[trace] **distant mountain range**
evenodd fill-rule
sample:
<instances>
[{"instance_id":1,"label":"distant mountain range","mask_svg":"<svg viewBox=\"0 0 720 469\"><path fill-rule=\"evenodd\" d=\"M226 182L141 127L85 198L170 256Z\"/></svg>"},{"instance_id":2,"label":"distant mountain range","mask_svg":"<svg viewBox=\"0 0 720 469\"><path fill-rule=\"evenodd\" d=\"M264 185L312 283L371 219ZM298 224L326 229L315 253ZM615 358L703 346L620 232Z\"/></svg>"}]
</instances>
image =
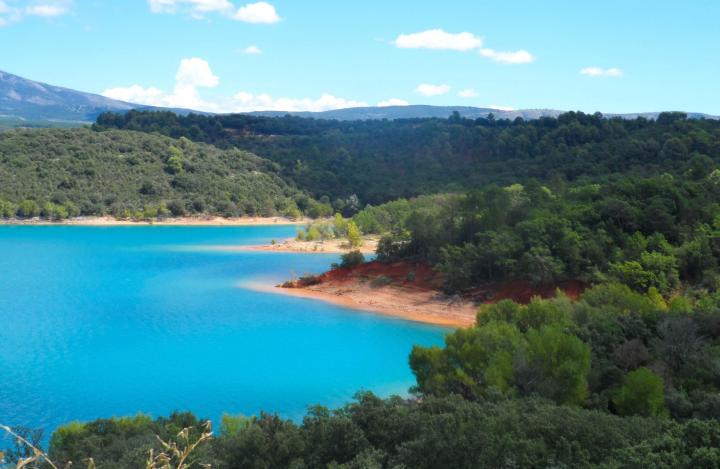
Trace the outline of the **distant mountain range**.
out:
<instances>
[{"instance_id":1,"label":"distant mountain range","mask_svg":"<svg viewBox=\"0 0 720 469\"><path fill-rule=\"evenodd\" d=\"M63 127L76 126L94 122L99 114L106 112L125 112L132 109L164 109L145 105L129 103L109 98L96 94L83 92L38 82L5 72L0 71L0 127L40 127L59 126ZM181 114L186 114L192 111L182 109L168 109Z\"/></svg>"},{"instance_id":2,"label":"distant mountain range","mask_svg":"<svg viewBox=\"0 0 720 469\"><path fill-rule=\"evenodd\" d=\"M18 127L77 126L93 122L99 114L110 111L115 112L123 112L133 109L164 109L120 101L95 94L82 92L38 82L0 71L0 127ZM464 106L445 106L411 105L409 106L361 107L333 110L321 112L297 112L267 111L253 112L249 114L264 116L283 116L288 114L296 116L322 119L349 120L423 118L446 118L456 111L462 116L468 118L487 117L490 113L499 119L514 119L518 117L528 120L543 117L555 117L566 111L548 109L500 110L496 109ZM605 114L609 117L616 116L627 118L639 117L655 118L659 113L616 114ZM720 117L698 113L689 113L690 118L707 118L716 119ZM182 109L168 109L184 115L193 111Z\"/></svg>"},{"instance_id":3,"label":"distant mountain range","mask_svg":"<svg viewBox=\"0 0 720 469\"><path fill-rule=\"evenodd\" d=\"M513 119L520 117L526 120L531 120L543 117L555 117L568 111L551 109L534 109L502 110L490 108L459 106L409 105L405 106L369 107L350 108L317 112L298 112L264 111L252 112L248 114L263 116L281 116L289 114L295 116L322 119L345 120L399 119L420 118L446 118L454 112L458 112L462 116L467 118L476 119L481 117L485 118L492 114L497 119ZM641 117L652 119L656 118L659 112L648 112L644 113L612 114L604 114L605 117L618 117L630 119ZM720 119L720 116L698 113L687 113L690 118Z\"/></svg>"},{"instance_id":4,"label":"distant mountain range","mask_svg":"<svg viewBox=\"0 0 720 469\"><path fill-rule=\"evenodd\" d=\"M564 111L549 109L503 110L465 106L442 106L420 105L408 105L406 106L364 107L350 108L317 112L297 112L265 111L251 112L252 115L269 116L281 116L289 114L296 116L322 119L345 120L365 120L425 118L446 118L456 111L463 117L474 119L492 114L499 119L512 119L519 117L526 119L535 119L546 116L553 117L563 113Z\"/></svg>"},{"instance_id":5,"label":"distant mountain range","mask_svg":"<svg viewBox=\"0 0 720 469\"><path fill-rule=\"evenodd\" d=\"M140 106L115 100L98 95L45 84L0 71L0 116L6 120L26 121L30 123L39 121L65 123L85 123L94 120L101 113L107 111L116 111L120 112L139 107Z\"/></svg>"}]
</instances>

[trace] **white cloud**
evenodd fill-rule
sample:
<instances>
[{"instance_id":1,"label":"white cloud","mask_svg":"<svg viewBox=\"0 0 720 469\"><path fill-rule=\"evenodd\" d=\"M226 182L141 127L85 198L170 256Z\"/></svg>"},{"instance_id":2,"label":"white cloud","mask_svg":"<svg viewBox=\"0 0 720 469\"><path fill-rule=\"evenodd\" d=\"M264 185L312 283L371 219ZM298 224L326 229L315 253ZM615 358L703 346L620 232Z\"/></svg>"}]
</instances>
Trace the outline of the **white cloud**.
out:
<instances>
[{"instance_id":1,"label":"white cloud","mask_svg":"<svg viewBox=\"0 0 720 469\"><path fill-rule=\"evenodd\" d=\"M398 98L391 98L386 100L380 101L377 105L378 107L399 106L406 106L410 104L406 101Z\"/></svg>"},{"instance_id":2,"label":"white cloud","mask_svg":"<svg viewBox=\"0 0 720 469\"><path fill-rule=\"evenodd\" d=\"M276 98L264 93L256 95L246 91L240 91L230 98L222 98L211 101L200 98L199 88L213 88L219 84L219 79L212 71L208 63L200 58L182 59L176 75L176 83L172 93L168 93L156 87L147 88L137 85L107 89L102 94L108 97L132 103L163 107L178 107L202 111L227 113L232 112L245 112L265 110L294 112L303 111L317 112L334 109L369 106L366 102L345 99L326 93L317 98L294 98L280 97Z\"/></svg>"},{"instance_id":3,"label":"white cloud","mask_svg":"<svg viewBox=\"0 0 720 469\"><path fill-rule=\"evenodd\" d=\"M445 94L449 92L451 88L450 86L444 84L440 85L426 84L421 84L417 86L415 91L425 96L437 96Z\"/></svg>"},{"instance_id":4,"label":"white cloud","mask_svg":"<svg viewBox=\"0 0 720 469\"><path fill-rule=\"evenodd\" d=\"M273 5L264 1L247 4L236 9L233 3L228 0L148 0L151 12L161 14L167 14L184 13L196 19L202 19L207 13L218 13L230 18L249 23L257 23L268 24L281 21Z\"/></svg>"},{"instance_id":5,"label":"white cloud","mask_svg":"<svg viewBox=\"0 0 720 469\"><path fill-rule=\"evenodd\" d=\"M492 104L485 106L491 109L503 111L515 111L516 109L512 107L505 106L493 104Z\"/></svg>"},{"instance_id":6,"label":"white cloud","mask_svg":"<svg viewBox=\"0 0 720 469\"><path fill-rule=\"evenodd\" d=\"M154 87L146 88L136 84L126 88L112 88L104 91L102 95L115 99L140 104L164 107L178 107L201 110L212 111L217 110L217 105L213 103L204 101L199 96L198 88L213 88L219 84L219 79L212 71L208 63L200 58L182 59L175 77L176 82L172 95Z\"/></svg>"},{"instance_id":7,"label":"white cloud","mask_svg":"<svg viewBox=\"0 0 720 469\"><path fill-rule=\"evenodd\" d=\"M480 55L497 62L508 64L523 64L532 62L536 59L532 54L525 50L511 51L497 51L487 48L480 49Z\"/></svg>"},{"instance_id":8,"label":"white cloud","mask_svg":"<svg viewBox=\"0 0 720 469\"><path fill-rule=\"evenodd\" d=\"M257 55L262 53L262 50L258 47L254 45L250 45L242 50L242 53L250 55Z\"/></svg>"},{"instance_id":9,"label":"white cloud","mask_svg":"<svg viewBox=\"0 0 720 469\"><path fill-rule=\"evenodd\" d=\"M40 4L36 5L33 5L26 8L25 14L29 16L52 17L59 16L67 13L67 6L59 4Z\"/></svg>"},{"instance_id":10,"label":"white cloud","mask_svg":"<svg viewBox=\"0 0 720 469\"><path fill-rule=\"evenodd\" d=\"M240 7L233 17L235 19L250 23L271 24L280 21L280 17L278 15L274 6L266 2L260 1L262 2L253 3Z\"/></svg>"},{"instance_id":11,"label":"white cloud","mask_svg":"<svg viewBox=\"0 0 720 469\"><path fill-rule=\"evenodd\" d=\"M182 59L178 70L176 74L176 82L179 84L200 87L206 87L211 88L219 85L219 79L212 71L209 65L205 60L198 58L190 58L188 59Z\"/></svg>"},{"instance_id":12,"label":"white cloud","mask_svg":"<svg viewBox=\"0 0 720 469\"><path fill-rule=\"evenodd\" d=\"M449 33L441 29L433 29L409 34L400 34L393 43L397 48L416 49L452 50L465 52L475 50L479 50L480 55L500 63L511 64L520 64L533 62L535 58L531 53L523 49L515 51L498 51L488 48L483 48L483 39L469 32Z\"/></svg>"},{"instance_id":13,"label":"white cloud","mask_svg":"<svg viewBox=\"0 0 720 469\"><path fill-rule=\"evenodd\" d=\"M229 12L233 10L233 5L227 0L147 0L152 13L175 13L179 11L187 12L196 17L202 17L202 14L212 12Z\"/></svg>"},{"instance_id":14,"label":"white cloud","mask_svg":"<svg viewBox=\"0 0 720 469\"><path fill-rule=\"evenodd\" d=\"M166 97L164 92L157 88L152 87L148 88L144 88L139 85L131 85L133 86L122 88L122 87L106 89L102 94L107 97L123 101L140 104L144 104L158 106L164 106Z\"/></svg>"},{"instance_id":15,"label":"white cloud","mask_svg":"<svg viewBox=\"0 0 720 469\"><path fill-rule=\"evenodd\" d=\"M441 29L433 29L421 32L409 34L400 34L393 43L399 48L422 49L445 50L467 51L482 47L482 39L469 32L456 33L456 34L446 32Z\"/></svg>"},{"instance_id":16,"label":"white cloud","mask_svg":"<svg viewBox=\"0 0 720 469\"><path fill-rule=\"evenodd\" d=\"M360 101L349 100L337 97L327 93L322 94L318 99L304 98L299 99L282 97L276 98L264 93L257 95L248 92L242 91L235 94L230 102L224 104L226 112L276 111L300 112L305 111L314 112L353 107L367 107L368 103Z\"/></svg>"},{"instance_id":17,"label":"white cloud","mask_svg":"<svg viewBox=\"0 0 720 469\"><path fill-rule=\"evenodd\" d=\"M0 27L8 25L12 23L18 22L27 17L38 17L51 18L63 15L68 13L72 4L72 0L56 0L9 2L0 0Z\"/></svg>"},{"instance_id":18,"label":"white cloud","mask_svg":"<svg viewBox=\"0 0 720 469\"><path fill-rule=\"evenodd\" d=\"M598 67L587 67L580 70L581 74L594 77L619 77L623 75L623 71L618 68L609 68L605 69Z\"/></svg>"},{"instance_id":19,"label":"white cloud","mask_svg":"<svg viewBox=\"0 0 720 469\"><path fill-rule=\"evenodd\" d=\"M477 97L478 93L475 89L471 88L467 88L462 90L458 92L458 96L465 98L470 98Z\"/></svg>"}]
</instances>

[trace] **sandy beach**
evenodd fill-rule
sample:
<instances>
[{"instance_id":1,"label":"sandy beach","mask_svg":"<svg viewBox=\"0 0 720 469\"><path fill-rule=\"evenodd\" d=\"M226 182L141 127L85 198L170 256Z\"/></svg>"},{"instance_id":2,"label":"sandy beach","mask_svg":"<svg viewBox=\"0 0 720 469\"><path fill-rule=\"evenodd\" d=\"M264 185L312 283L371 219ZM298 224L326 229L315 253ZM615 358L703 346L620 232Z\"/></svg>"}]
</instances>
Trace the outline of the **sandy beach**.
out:
<instances>
[{"instance_id":1,"label":"sandy beach","mask_svg":"<svg viewBox=\"0 0 720 469\"><path fill-rule=\"evenodd\" d=\"M330 285L326 284L300 288L289 288L257 283L245 283L242 287L270 293L313 299L352 309L380 314L412 321L450 327L467 327L474 324L478 307L473 303L462 300L454 300L432 291L413 290L395 286L373 287L368 284L342 285Z\"/></svg>"},{"instance_id":2,"label":"sandy beach","mask_svg":"<svg viewBox=\"0 0 720 469\"><path fill-rule=\"evenodd\" d=\"M442 293L440 286L442 281L441 276L427 265L421 264L398 263L386 264L374 261L356 267L335 269L313 278L309 282L304 279L297 279L280 286L257 283L244 284L243 287L277 294L281 294L324 301L351 309L362 310L418 322L453 327L466 327L472 325L475 321L478 306L473 300L456 296L448 296Z\"/></svg>"},{"instance_id":3,"label":"sandy beach","mask_svg":"<svg viewBox=\"0 0 720 469\"><path fill-rule=\"evenodd\" d=\"M487 283L461 295L446 295L443 291L444 276L427 264L402 262L386 263L372 261L353 267L337 268L317 276L290 280L284 284L276 286L258 283L245 284L241 286L267 292L320 300L348 308L367 311L414 321L452 327L466 327L474 324L480 305L508 299L525 304L535 297L552 298L560 291L570 299L578 299L587 285L579 281L569 280L550 285L538 286L522 280L498 283Z\"/></svg>"},{"instance_id":4,"label":"sandy beach","mask_svg":"<svg viewBox=\"0 0 720 469\"><path fill-rule=\"evenodd\" d=\"M168 226L241 226L264 225L304 225L310 221L306 219L293 220L283 217L249 217L227 218L214 216L190 217L164 218L160 220L123 220L108 216L100 217L79 217L56 221L51 221L37 218L31 219L8 219L0 220L0 225L67 225L90 226L141 226L145 225Z\"/></svg>"},{"instance_id":5,"label":"sandy beach","mask_svg":"<svg viewBox=\"0 0 720 469\"><path fill-rule=\"evenodd\" d=\"M288 238L276 243L272 244L253 246L223 246L217 248L224 250L251 251L282 252L315 253L336 253L341 254L356 250L358 250L364 254L375 254L379 239L376 237L365 237L360 247L355 248L351 248L344 239L336 239L321 241L301 241L294 238Z\"/></svg>"}]
</instances>

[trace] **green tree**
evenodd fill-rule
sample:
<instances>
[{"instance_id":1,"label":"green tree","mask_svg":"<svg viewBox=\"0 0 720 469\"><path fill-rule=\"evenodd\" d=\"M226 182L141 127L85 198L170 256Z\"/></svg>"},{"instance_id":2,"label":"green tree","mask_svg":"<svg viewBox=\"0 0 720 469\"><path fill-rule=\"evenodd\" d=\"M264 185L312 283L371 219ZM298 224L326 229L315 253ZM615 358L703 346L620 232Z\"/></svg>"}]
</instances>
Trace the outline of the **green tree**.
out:
<instances>
[{"instance_id":1,"label":"green tree","mask_svg":"<svg viewBox=\"0 0 720 469\"><path fill-rule=\"evenodd\" d=\"M40 208L38 204L33 200L26 200L21 201L18 205L17 212L18 217L29 218L36 217L40 215Z\"/></svg>"},{"instance_id":2,"label":"green tree","mask_svg":"<svg viewBox=\"0 0 720 469\"><path fill-rule=\"evenodd\" d=\"M334 227L335 236L338 238L342 238L347 236L348 232L348 228L349 222L345 219L344 219L340 213L336 213L333 222L334 224L333 229Z\"/></svg>"},{"instance_id":3,"label":"green tree","mask_svg":"<svg viewBox=\"0 0 720 469\"><path fill-rule=\"evenodd\" d=\"M341 255L341 262L338 266L344 268L353 267L361 264L365 262L365 257L359 250L355 250Z\"/></svg>"},{"instance_id":4,"label":"green tree","mask_svg":"<svg viewBox=\"0 0 720 469\"><path fill-rule=\"evenodd\" d=\"M561 327L553 326L545 326L539 329L530 329L527 334L527 350L519 359L517 375L518 385L524 394L538 394L553 400L558 403L580 405L588 395L588 385L587 380L590 369L591 349L578 338L562 331Z\"/></svg>"},{"instance_id":5,"label":"green tree","mask_svg":"<svg viewBox=\"0 0 720 469\"><path fill-rule=\"evenodd\" d=\"M613 398L613 402L619 414L624 415L657 416L666 416L664 385L662 378L647 368L641 367L627 374L624 379L622 387L618 390Z\"/></svg>"},{"instance_id":6,"label":"green tree","mask_svg":"<svg viewBox=\"0 0 720 469\"><path fill-rule=\"evenodd\" d=\"M183 171L184 155L182 150L174 146L170 146L168 150L169 155L166 162L166 169L169 173L174 174L178 174Z\"/></svg>"},{"instance_id":7,"label":"green tree","mask_svg":"<svg viewBox=\"0 0 720 469\"><path fill-rule=\"evenodd\" d=\"M349 221L347 225L347 239L350 246L354 248L362 245L362 236L360 231L357 226L353 221Z\"/></svg>"},{"instance_id":8,"label":"green tree","mask_svg":"<svg viewBox=\"0 0 720 469\"><path fill-rule=\"evenodd\" d=\"M553 256L550 251L546 246L537 246L531 248L528 252L524 254L520 261L522 271L525 272L529 279L534 283L539 284L552 282L558 278L564 271L564 267L561 261Z\"/></svg>"},{"instance_id":9,"label":"green tree","mask_svg":"<svg viewBox=\"0 0 720 469\"><path fill-rule=\"evenodd\" d=\"M0 218L11 218L15 216L17 212L17 208L12 202L5 200L0 199Z\"/></svg>"}]
</instances>

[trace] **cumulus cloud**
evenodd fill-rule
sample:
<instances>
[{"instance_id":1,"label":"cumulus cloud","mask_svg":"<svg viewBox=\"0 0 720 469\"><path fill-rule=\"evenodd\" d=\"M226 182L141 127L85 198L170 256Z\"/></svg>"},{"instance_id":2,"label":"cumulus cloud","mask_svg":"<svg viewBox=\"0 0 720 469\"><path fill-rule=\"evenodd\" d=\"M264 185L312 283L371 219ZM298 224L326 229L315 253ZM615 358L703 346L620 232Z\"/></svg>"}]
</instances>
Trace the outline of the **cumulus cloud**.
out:
<instances>
[{"instance_id":1,"label":"cumulus cloud","mask_svg":"<svg viewBox=\"0 0 720 469\"><path fill-rule=\"evenodd\" d=\"M233 16L234 19L250 23L271 24L280 21L280 17L278 15L274 6L266 2L260 1L262 2L252 3L239 8Z\"/></svg>"},{"instance_id":2,"label":"cumulus cloud","mask_svg":"<svg viewBox=\"0 0 720 469\"><path fill-rule=\"evenodd\" d=\"M250 45L242 50L242 53L250 55L257 55L262 53L262 50L258 47L254 45Z\"/></svg>"},{"instance_id":3,"label":"cumulus cloud","mask_svg":"<svg viewBox=\"0 0 720 469\"><path fill-rule=\"evenodd\" d=\"M470 98L477 97L478 93L475 89L471 88L467 88L462 90L458 92L458 96L465 98Z\"/></svg>"},{"instance_id":4,"label":"cumulus cloud","mask_svg":"<svg viewBox=\"0 0 720 469\"><path fill-rule=\"evenodd\" d=\"M166 106L166 94L161 90L155 87L145 88L139 85L133 85L129 87L110 88L102 92L102 95L110 98L132 103L156 106Z\"/></svg>"},{"instance_id":5,"label":"cumulus cloud","mask_svg":"<svg viewBox=\"0 0 720 469\"><path fill-rule=\"evenodd\" d=\"M507 64L523 64L532 62L536 59L532 54L525 50L511 51L497 51L487 48L480 49L480 55L496 62Z\"/></svg>"},{"instance_id":6,"label":"cumulus cloud","mask_svg":"<svg viewBox=\"0 0 720 469\"><path fill-rule=\"evenodd\" d=\"M302 98L274 97L266 93L254 94L243 90L228 98L222 98L211 100L202 99L199 92L200 88L215 88L219 83L219 79L205 60L198 58L182 59L175 77L175 86L172 93L168 93L156 87L145 87L138 85L107 89L101 94L111 98L133 103L162 107L176 107L211 112L245 112L266 110L295 112L304 111L317 112L334 109L369 106L366 102L341 98L325 92L317 98Z\"/></svg>"},{"instance_id":7,"label":"cumulus cloud","mask_svg":"<svg viewBox=\"0 0 720 469\"><path fill-rule=\"evenodd\" d=\"M415 90L418 93L429 97L442 95L448 93L451 89L451 87L445 84L437 85L424 83L417 86Z\"/></svg>"},{"instance_id":8,"label":"cumulus cloud","mask_svg":"<svg viewBox=\"0 0 720 469\"><path fill-rule=\"evenodd\" d=\"M36 17L51 18L60 16L69 13L72 4L72 0L54 0L34 1L8 2L0 0L0 27L5 26L20 21L24 18L29 17Z\"/></svg>"},{"instance_id":9,"label":"cumulus cloud","mask_svg":"<svg viewBox=\"0 0 720 469\"><path fill-rule=\"evenodd\" d=\"M175 77L176 84L172 93L167 93L155 87L145 88L137 84L124 88L123 87L107 89L102 94L107 97L133 103L164 107L177 107L209 111L216 110L217 104L202 100L199 95L198 88L213 88L219 84L219 79L212 71L209 65L205 60L198 58L182 59Z\"/></svg>"},{"instance_id":10,"label":"cumulus cloud","mask_svg":"<svg viewBox=\"0 0 720 469\"><path fill-rule=\"evenodd\" d=\"M272 4L263 1L255 3L250 3L240 7L236 8L234 4L228 0L148 0L151 12L161 14L167 14L184 13L196 19L203 19L207 13L217 13L236 20L251 23L257 23L268 24L280 21L280 18L275 8Z\"/></svg>"},{"instance_id":11,"label":"cumulus cloud","mask_svg":"<svg viewBox=\"0 0 720 469\"><path fill-rule=\"evenodd\" d=\"M445 50L467 51L482 47L482 39L469 32L453 33L448 33L441 29L432 29L416 33L408 34L400 34L393 43L399 48Z\"/></svg>"},{"instance_id":12,"label":"cumulus cloud","mask_svg":"<svg viewBox=\"0 0 720 469\"><path fill-rule=\"evenodd\" d=\"M619 77L623 75L623 71L621 69L612 67L604 69L600 67L587 67L580 70L580 74L588 76L597 77Z\"/></svg>"},{"instance_id":13,"label":"cumulus cloud","mask_svg":"<svg viewBox=\"0 0 720 469\"><path fill-rule=\"evenodd\" d=\"M302 112L302 111L319 112L328 110L355 107L365 107L369 105L365 102L345 99L334 96L328 93L324 93L320 97L315 99L309 98L288 98L284 97L274 98L270 95L265 93L257 95L248 92L242 91L235 94L231 102L224 104L228 112L241 112L260 111L264 110L275 111Z\"/></svg>"},{"instance_id":14,"label":"cumulus cloud","mask_svg":"<svg viewBox=\"0 0 720 469\"><path fill-rule=\"evenodd\" d=\"M178 70L176 74L176 83L190 86L211 88L219 85L219 79L212 71L209 65L205 60L198 58L190 58L186 59L182 59Z\"/></svg>"},{"instance_id":15,"label":"cumulus cloud","mask_svg":"<svg viewBox=\"0 0 720 469\"><path fill-rule=\"evenodd\" d=\"M470 32L452 33L447 32L442 29L432 29L409 34L400 34L393 42L397 48L414 49L451 50L465 52L478 50L480 55L496 62L508 64L520 64L533 62L535 58L531 53L523 49L515 51L498 51L488 48L483 48L483 39Z\"/></svg>"},{"instance_id":16,"label":"cumulus cloud","mask_svg":"<svg viewBox=\"0 0 720 469\"><path fill-rule=\"evenodd\" d=\"M410 104L406 101L398 98L391 98L386 100L380 101L377 105L378 107L399 106L406 106Z\"/></svg>"}]
</instances>

